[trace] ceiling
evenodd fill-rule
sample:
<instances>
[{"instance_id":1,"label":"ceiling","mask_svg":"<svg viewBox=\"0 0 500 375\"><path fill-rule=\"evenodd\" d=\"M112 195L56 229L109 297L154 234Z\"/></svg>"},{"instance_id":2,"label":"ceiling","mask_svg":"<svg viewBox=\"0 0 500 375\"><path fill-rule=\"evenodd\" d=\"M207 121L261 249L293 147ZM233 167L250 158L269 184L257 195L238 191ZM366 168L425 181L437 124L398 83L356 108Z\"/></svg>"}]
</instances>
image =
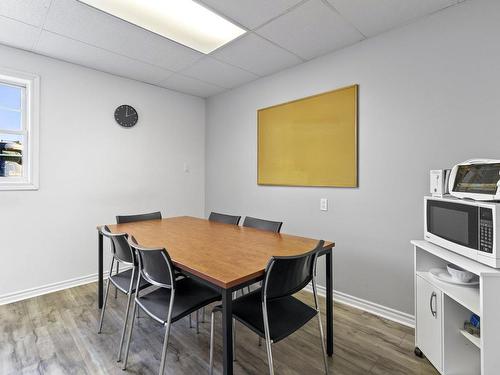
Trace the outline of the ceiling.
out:
<instances>
[{"instance_id":1,"label":"ceiling","mask_svg":"<svg viewBox=\"0 0 500 375\"><path fill-rule=\"evenodd\" d=\"M132 79L202 97L208 97L363 40L461 2L462 0L198 0L204 5L246 29L248 33L208 55L203 54L147 31L74 0L0 0L0 43L12 46Z\"/></svg>"}]
</instances>

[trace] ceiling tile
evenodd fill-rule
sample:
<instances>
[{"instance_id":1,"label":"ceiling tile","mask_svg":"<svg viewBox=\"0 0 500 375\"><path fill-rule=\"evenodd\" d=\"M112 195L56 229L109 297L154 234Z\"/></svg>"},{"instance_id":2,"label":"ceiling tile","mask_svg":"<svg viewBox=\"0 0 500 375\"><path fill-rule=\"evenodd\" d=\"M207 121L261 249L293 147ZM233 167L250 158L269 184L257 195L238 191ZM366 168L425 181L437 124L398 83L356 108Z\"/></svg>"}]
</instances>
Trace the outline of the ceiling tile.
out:
<instances>
[{"instance_id":1,"label":"ceiling tile","mask_svg":"<svg viewBox=\"0 0 500 375\"><path fill-rule=\"evenodd\" d=\"M166 79L172 72L122 56L113 53L87 44L45 31L43 31L37 44L34 50L39 53L106 72L130 78L148 83L155 84Z\"/></svg>"},{"instance_id":2,"label":"ceiling tile","mask_svg":"<svg viewBox=\"0 0 500 375\"><path fill-rule=\"evenodd\" d=\"M375 1L371 0L328 0L342 15L352 23L366 36L373 36L379 33L404 24L409 21L457 3L457 0L379 0Z\"/></svg>"},{"instance_id":3,"label":"ceiling tile","mask_svg":"<svg viewBox=\"0 0 500 375\"><path fill-rule=\"evenodd\" d=\"M258 29L257 33L306 59L310 59L354 43L363 39L363 35L347 22L336 12L329 6L319 0L311 0Z\"/></svg>"},{"instance_id":4,"label":"ceiling tile","mask_svg":"<svg viewBox=\"0 0 500 375\"><path fill-rule=\"evenodd\" d=\"M100 11L74 0L54 0L43 29L106 49L110 51L174 71L186 68L204 55L191 49Z\"/></svg>"},{"instance_id":5,"label":"ceiling tile","mask_svg":"<svg viewBox=\"0 0 500 375\"><path fill-rule=\"evenodd\" d=\"M36 26L41 26L47 11L50 5L51 0L0 0L0 15L14 19Z\"/></svg>"},{"instance_id":6,"label":"ceiling tile","mask_svg":"<svg viewBox=\"0 0 500 375\"><path fill-rule=\"evenodd\" d=\"M185 75L225 88L232 88L253 80L259 77L258 76L236 67L222 62L210 57L205 57L186 70L182 72Z\"/></svg>"},{"instance_id":7,"label":"ceiling tile","mask_svg":"<svg viewBox=\"0 0 500 375\"><path fill-rule=\"evenodd\" d=\"M209 84L201 81L194 78L188 77L178 73L175 73L159 84L159 86L185 93L193 95L202 97L206 97L220 93L226 90L224 88Z\"/></svg>"},{"instance_id":8,"label":"ceiling tile","mask_svg":"<svg viewBox=\"0 0 500 375\"><path fill-rule=\"evenodd\" d=\"M0 16L0 43L23 49L30 50L37 40L40 33L40 29L36 27L5 17Z\"/></svg>"},{"instance_id":9,"label":"ceiling tile","mask_svg":"<svg viewBox=\"0 0 500 375\"><path fill-rule=\"evenodd\" d=\"M254 34L250 33L214 53L213 57L223 61L242 68L255 74L263 76L282 70L302 62L300 58L293 54Z\"/></svg>"},{"instance_id":10,"label":"ceiling tile","mask_svg":"<svg viewBox=\"0 0 500 375\"><path fill-rule=\"evenodd\" d=\"M273 18L281 14L302 1L303 0L229 0L202 0L200 1L217 12L233 20L250 29L253 29L263 24Z\"/></svg>"}]
</instances>

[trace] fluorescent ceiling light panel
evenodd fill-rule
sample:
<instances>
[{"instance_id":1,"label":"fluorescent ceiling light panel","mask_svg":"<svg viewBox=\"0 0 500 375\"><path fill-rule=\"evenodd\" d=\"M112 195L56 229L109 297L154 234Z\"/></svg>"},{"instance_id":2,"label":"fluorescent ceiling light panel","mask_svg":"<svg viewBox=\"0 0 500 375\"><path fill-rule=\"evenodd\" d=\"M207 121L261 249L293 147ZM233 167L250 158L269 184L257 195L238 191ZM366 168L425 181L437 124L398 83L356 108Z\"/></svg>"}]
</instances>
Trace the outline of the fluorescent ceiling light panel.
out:
<instances>
[{"instance_id":1,"label":"fluorescent ceiling light panel","mask_svg":"<svg viewBox=\"0 0 500 375\"><path fill-rule=\"evenodd\" d=\"M84 3L143 28L201 52L207 54L245 33L246 31L192 0L79 0Z\"/></svg>"}]
</instances>

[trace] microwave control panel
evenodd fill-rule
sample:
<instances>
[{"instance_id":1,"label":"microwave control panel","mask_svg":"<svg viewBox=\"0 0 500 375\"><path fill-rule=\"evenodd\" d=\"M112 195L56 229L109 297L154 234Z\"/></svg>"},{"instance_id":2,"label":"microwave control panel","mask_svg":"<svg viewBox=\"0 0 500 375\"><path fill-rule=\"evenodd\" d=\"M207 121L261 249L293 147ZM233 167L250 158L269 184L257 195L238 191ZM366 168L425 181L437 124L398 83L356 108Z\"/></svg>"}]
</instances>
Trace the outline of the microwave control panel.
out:
<instances>
[{"instance_id":1,"label":"microwave control panel","mask_svg":"<svg viewBox=\"0 0 500 375\"><path fill-rule=\"evenodd\" d=\"M481 207L480 210L480 251L488 253L492 253L493 245L493 214L492 209L488 208Z\"/></svg>"}]
</instances>

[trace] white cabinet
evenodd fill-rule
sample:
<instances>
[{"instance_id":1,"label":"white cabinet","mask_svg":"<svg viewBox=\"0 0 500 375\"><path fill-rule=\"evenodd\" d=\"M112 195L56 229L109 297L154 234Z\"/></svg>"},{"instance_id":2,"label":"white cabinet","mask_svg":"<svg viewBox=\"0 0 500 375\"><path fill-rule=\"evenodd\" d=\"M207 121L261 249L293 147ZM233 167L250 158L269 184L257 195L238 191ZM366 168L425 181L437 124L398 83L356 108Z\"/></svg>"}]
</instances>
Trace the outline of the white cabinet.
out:
<instances>
[{"instance_id":1,"label":"white cabinet","mask_svg":"<svg viewBox=\"0 0 500 375\"><path fill-rule=\"evenodd\" d=\"M500 375L500 269L494 269L425 241L412 241L414 248L415 298L416 331L415 335L416 355L424 354L442 375ZM447 264L454 264L479 276L479 286L474 287L451 284L435 279L429 271L434 268L446 268ZM481 318L481 337L477 338L464 332L464 322L470 319L472 312Z\"/></svg>"},{"instance_id":2,"label":"white cabinet","mask_svg":"<svg viewBox=\"0 0 500 375\"><path fill-rule=\"evenodd\" d=\"M442 331L443 313L442 302L443 298L440 290L422 278L422 277L416 276L416 321L417 323L416 338L417 347L423 352L431 363L440 371L442 370Z\"/></svg>"}]
</instances>

